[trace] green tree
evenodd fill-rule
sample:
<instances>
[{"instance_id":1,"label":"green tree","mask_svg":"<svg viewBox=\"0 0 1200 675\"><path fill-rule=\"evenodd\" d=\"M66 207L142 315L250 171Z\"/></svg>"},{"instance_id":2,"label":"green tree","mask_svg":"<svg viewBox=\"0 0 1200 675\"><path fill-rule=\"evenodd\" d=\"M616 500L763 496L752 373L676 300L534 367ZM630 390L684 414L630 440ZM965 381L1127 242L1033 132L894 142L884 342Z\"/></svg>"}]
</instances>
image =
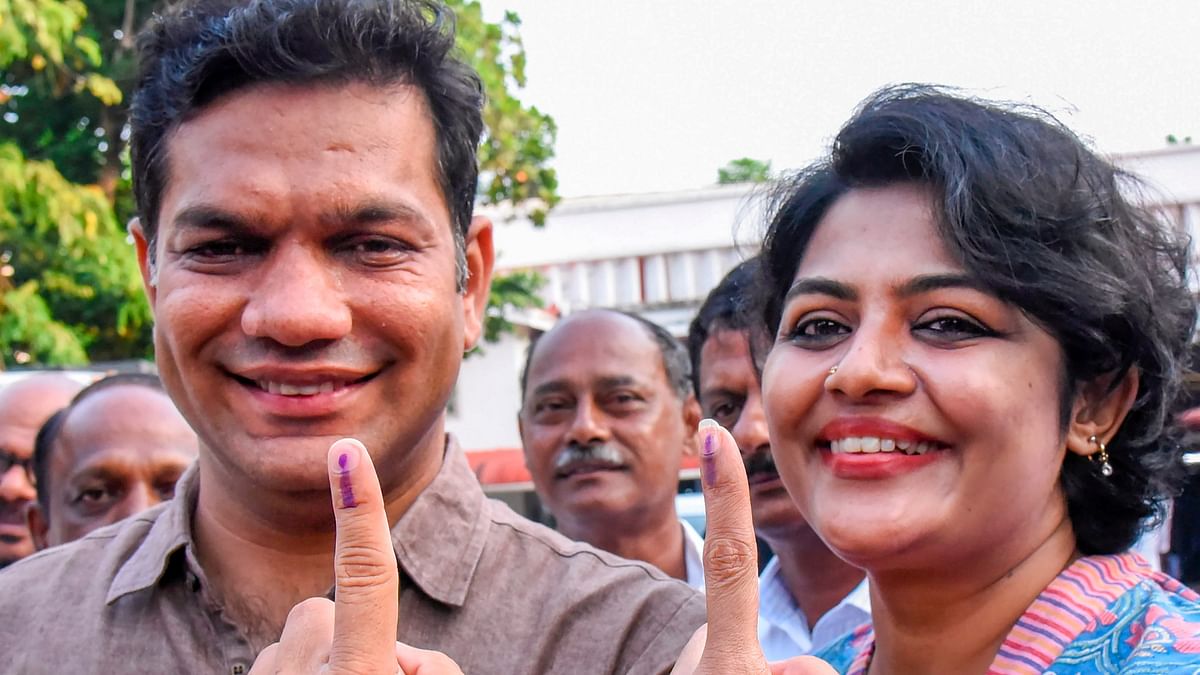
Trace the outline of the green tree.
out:
<instances>
[{"instance_id":1,"label":"green tree","mask_svg":"<svg viewBox=\"0 0 1200 675\"><path fill-rule=\"evenodd\" d=\"M746 183L759 183L771 180L771 163L749 158L741 158L730 161L723 167L718 169L718 184Z\"/></svg>"},{"instance_id":2,"label":"green tree","mask_svg":"<svg viewBox=\"0 0 1200 675\"><path fill-rule=\"evenodd\" d=\"M134 33L164 0L0 0L0 232L0 354L0 363L60 364L150 355L150 314L140 287L133 255L122 226L134 213L130 195L125 100L134 80ZM539 224L558 199L556 174L551 167L556 130L552 118L520 101L517 95L525 83L525 53L519 32L520 18L508 12L499 23L486 22L476 0L448 0L457 17L459 49L480 73L488 100L484 113L488 131L480 150L481 173L480 200L485 204L507 202L522 208ZM502 309L537 303L538 275L525 274L498 281L489 315L489 336L508 328Z\"/></svg>"}]
</instances>

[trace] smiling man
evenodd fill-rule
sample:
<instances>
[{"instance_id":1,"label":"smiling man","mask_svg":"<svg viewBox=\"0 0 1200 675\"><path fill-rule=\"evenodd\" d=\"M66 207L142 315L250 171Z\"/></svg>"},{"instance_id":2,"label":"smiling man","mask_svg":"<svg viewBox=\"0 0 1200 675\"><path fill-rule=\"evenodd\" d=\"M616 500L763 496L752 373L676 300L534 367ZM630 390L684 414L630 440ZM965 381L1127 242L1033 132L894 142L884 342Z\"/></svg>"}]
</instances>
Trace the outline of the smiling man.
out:
<instances>
[{"instance_id":1,"label":"smiling man","mask_svg":"<svg viewBox=\"0 0 1200 675\"><path fill-rule=\"evenodd\" d=\"M201 440L197 466L180 480L174 500L76 542L42 552L0 574L0 644L38 644L38 649L5 654L15 672L246 672L260 650L277 640L294 605L329 593L334 584L335 518L326 463L330 446L343 436L360 439L375 468L399 573L397 641L447 654L467 672L537 673L578 672L580 662L599 672L659 673L667 670L706 612L701 597L651 567L624 561L538 526L485 498L460 449L444 430L445 409L463 356L480 335L493 261L492 225L473 215L482 101L479 77L453 55L453 24L440 4L399 0L263 0L216 2L173 4L140 36L141 74L132 102L132 166L140 219L132 229L155 322L156 358L166 390ZM351 576L371 577L371 566L351 565Z\"/></svg>"},{"instance_id":2,"label":"smiling man","mask_svg":"<svg viewBox=\"0 0 1200 675\"><path fill-rule=\"evenodd\" d=\"M530 349L522 381L523 403L518 420L527 463L537 492L555 518L559 532L630 559L646 561L697 588L703 589L702 540L690 525L676 516L675 504L682 456L695 452L699 409L690 391L690 368L685 348L663 328L637 316L609 310L592 310L569 316L539 338Z\"/></svg>"}]
</instances>

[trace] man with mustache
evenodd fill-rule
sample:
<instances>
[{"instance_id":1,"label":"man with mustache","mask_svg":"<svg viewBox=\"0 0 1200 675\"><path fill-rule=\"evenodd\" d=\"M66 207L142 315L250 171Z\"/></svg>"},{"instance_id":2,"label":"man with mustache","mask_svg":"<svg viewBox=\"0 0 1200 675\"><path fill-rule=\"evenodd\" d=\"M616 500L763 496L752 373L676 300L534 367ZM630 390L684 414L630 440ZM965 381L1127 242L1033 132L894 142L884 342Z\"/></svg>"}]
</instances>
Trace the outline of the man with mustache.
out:
<instances>
[{"instance_id":1,"label":"man with mustache","mask_svg":"<svg viewBox=\"0 0 1200 675\"><path fill-rule=\"evenodd\" d=\"M0 569L5 567L33 553L36 548L26 521L25 509L37 498L36 484L32 461L36 436L42 425L57 411L66 406L83 386L61 375L35 375L15 382L0 390Z\"/></svg>"},{"instance_id":2,"label":"man with mustache","mask_svg":"<svg viewBox=\"0 0 1200 675\"><path fill-rule=\"evenodd\" d=\"M688 342L695 390L705 417L712 418L731 432L741 451L750 487L751 508L756 534L767 542L775 554L760 575L759 641L769 662L816 651L845 632L870 620L869 596L864 573L836 557L807 524L780 481L772 456L760 395L757 358L764 358L770 347L770 336L764 335L749 301L758 263L756 257L737 266L710 293L689 328Z\"/></svg>"},{"instance_id":3,"label":"man with mustache","mask_svg":"<svg viewBox=\"0 0 1200 675\"><path fill-rule=\"evenodd\" d=\"M675 505L682 456L695 452L699 409L690 388L690 366L685 348L663 328L638 316L611 310L590 310L566 317L531 345L522 379L523 402L518 419L527 464L536 489L563 534L626 558L648 562L696 588L703 589L702 540L692 527L677 517Z\"/></svg>"},{"instance_id":4,"label":"man with mustache","mask_svg":"<svg viewBox=\"0 0 1200 675\"><path fill-rule=\"evenodd\" d=\"M648 565L625 561L530 522L485 497L458 444L444 432L446 409L463 357L482 333L494 255L491 222L472 213L478 184L477 151L483 131L481 81L455 50L454 17L434 0L187 0L162 7L139 37L139 72L131 104L131 161L139 218L131 227L147 296L155 317L155 357L165 389L199 438L199 460L179 481L174 499L69 544L48 549L0 573L0 635L6 672L326 673L344 675L454 672L446 656L468 673L664 673L706 614L702 597Z\"/></svg>"}]
</instances>

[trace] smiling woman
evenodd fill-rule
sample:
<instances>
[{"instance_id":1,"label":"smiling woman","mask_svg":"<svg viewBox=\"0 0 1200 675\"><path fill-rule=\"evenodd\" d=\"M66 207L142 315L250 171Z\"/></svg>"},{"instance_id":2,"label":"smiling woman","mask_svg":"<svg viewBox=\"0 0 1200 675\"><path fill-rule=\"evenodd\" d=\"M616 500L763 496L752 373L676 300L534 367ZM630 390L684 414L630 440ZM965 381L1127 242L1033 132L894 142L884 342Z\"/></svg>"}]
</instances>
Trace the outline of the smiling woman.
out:
<instances>
[{"instance_id":1,"label":"smiling woman","mask_svg":"<svg viewBox=\"0 0 1200 675\"><path fill-rule=\"evenodd\" d=\"M1040 111L973 101L921 85L884 90L868 100L837 136L830 157L784 182L763 247L763 316L777 339L762 373L765 407L780 475L809 521L838 555L867 570L872 586L874 630L861 629L824 653L841 670L884 672L1092 672L1191 663L1200 632L1200 598L1126 551L1172 487L1181 454L1165 424L1177 391L1183 355L1195 321L1195 304L1185 285L1186 249L1180 238L1126 198L1135 182L1087 149L1071 132Z\"/></svg>"}]
</instances>

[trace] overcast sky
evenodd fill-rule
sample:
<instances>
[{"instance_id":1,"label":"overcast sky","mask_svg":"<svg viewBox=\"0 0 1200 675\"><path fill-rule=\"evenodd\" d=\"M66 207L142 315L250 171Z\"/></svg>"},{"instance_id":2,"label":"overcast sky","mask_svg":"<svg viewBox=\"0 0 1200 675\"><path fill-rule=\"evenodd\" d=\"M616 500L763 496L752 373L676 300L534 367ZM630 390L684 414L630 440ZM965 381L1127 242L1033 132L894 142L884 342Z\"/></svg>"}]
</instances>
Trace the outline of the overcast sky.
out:
<instances>
[{"instance_id":1,"label":"overcast sky","mask_svg":"<svg viewBox=\"0 0 1200 675\"><path fill-rule=\"evenodd\" d=\"M528 60L528 86L520 96L553 116L559 125L556 165L564 196L657 191L705 186L715 182L717 167L742 155L772 161L774 169L797 168L818 156L858 101L878 87L891 82L922 81L965 87L985 96L1033 102L1051 110L1105 152L1162 148L1166 134L1193 135L1200 144L1200 0L1066 2L1061 0L811 2L804 0L482 0L486 14L495 19L506 8L520 13Z\"/></svg>"}]
</instances>

